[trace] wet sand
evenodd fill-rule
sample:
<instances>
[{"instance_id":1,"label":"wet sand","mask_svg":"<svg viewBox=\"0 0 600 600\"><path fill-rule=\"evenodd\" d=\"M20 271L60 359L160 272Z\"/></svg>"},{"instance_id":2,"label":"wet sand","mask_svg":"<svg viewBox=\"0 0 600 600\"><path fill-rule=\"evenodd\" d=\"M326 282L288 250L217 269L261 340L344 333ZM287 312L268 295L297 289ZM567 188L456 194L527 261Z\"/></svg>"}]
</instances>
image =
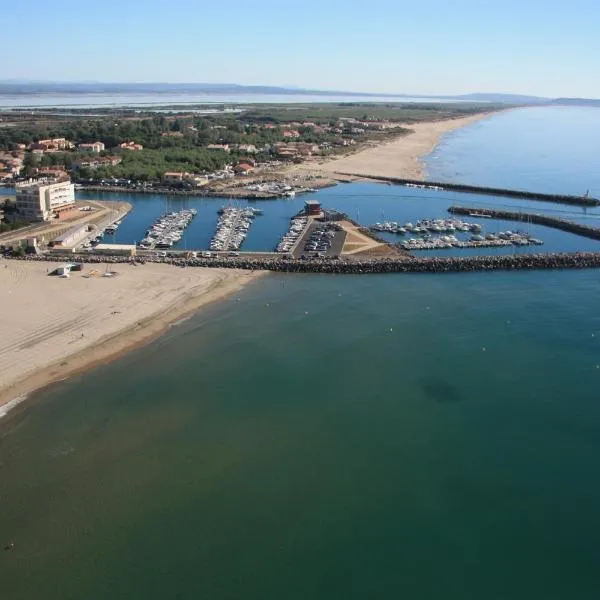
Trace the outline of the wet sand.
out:
<instances>
[{"instance_id":1,"label":"wet sand","mask_svg":"<svg viewBox=\"0 0 600 600\"><path fill-rule=\"evenodd\" d=\"M98 276L84 277L93 267L87 264L82 272L74 272L69 279L47 276L46 270L51 270L60 263L30 262L2 260L0 264L0 408L0 417L31 392L89 367L115 358L126 351L154 339L174 323L206 304L223 298L260 276L261 272L221 269L183 269L164 264L149 264L136 266L125 264L115 265L118 277L103 277L104 267L97 268Z\"/></svg>"}]
</instances>

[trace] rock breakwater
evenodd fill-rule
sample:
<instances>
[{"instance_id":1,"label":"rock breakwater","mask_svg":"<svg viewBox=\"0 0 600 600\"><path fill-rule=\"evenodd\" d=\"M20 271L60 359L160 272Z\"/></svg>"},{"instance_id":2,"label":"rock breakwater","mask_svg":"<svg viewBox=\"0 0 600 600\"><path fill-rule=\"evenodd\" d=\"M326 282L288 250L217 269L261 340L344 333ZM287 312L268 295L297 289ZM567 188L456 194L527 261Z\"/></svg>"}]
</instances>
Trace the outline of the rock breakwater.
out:
<instances>
[{"instance_id":1,"label":"rock breakwater","mask_svg":"<svg viewBox=\"0 0 600 600\"><path fill-rule=\"evenodd\" d=\"M143 264L147 262L164 263L182 267L234 268L248 270L263 270L292 273L355 274L386 273L439 273L505 270L579 269L600 267L600 252L576 252L574 253L552 253L490 256L443 257L346 258L339 259L329 258L295 259L278 255L257 257L171 258L141 258L134 261L131 257L115 256L73 255L69 261L91 264L107 264L130 263ZM46 256L27 256L13 259L21 260L56 261L56 257Z\"/></svg>"},{"instance_id":2,"label":"rock breakwater","mask_svg":"<svg viewBox=\"0 0 600 600\"><path fill-rule=\"evenodd\" d=\"M590 226L560 218L538 213L527 213L484 208L477 208L458 206L451 206L448 210L452 214L470 215L474 214L487 216L499 219L538 224L576 234L585 237L593 239L600 240L600 228Z\"/></svg>"}]
</instances>

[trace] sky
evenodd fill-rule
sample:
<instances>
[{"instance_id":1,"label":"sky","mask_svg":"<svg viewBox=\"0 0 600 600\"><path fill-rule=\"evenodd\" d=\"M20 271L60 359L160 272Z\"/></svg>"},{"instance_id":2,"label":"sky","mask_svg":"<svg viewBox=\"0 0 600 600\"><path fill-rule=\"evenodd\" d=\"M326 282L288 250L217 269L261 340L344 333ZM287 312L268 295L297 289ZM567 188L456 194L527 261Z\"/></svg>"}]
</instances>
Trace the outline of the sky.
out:
<instances>
[{"instance_id":1,"label":"sky","mask_svg":"<svg viewBox=\"0 0 600 600\"><path fill-rule=\"evenodd\" d=\"M103 0L99 2L29 0L9 3L4 9L0 28L5 57L0 72L0 80L15 79L59 81L236 83L240 84L295 86L304 88L381 93L454 94L477 92L520 93L552 97L569 96L600 98L600 34L600 2L596 0L380 0L303 0L299 2L264 0L217 2L213 0Z\"/></svg>"}]
</instances>

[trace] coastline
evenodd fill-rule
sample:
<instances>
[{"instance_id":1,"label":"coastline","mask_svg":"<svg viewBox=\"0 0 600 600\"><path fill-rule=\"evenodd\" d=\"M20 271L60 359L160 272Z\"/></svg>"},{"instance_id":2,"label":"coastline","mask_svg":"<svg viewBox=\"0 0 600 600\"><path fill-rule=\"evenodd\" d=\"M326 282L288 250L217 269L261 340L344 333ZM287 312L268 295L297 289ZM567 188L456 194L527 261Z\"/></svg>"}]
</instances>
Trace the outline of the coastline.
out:
<instances>
[{"instance_id":1,"label":"coastline","mask_svg":"<svg viewBox=\"0 0 600 600\"><path fill-rule=\"evenodd\" d=\"M423 159L432 152L446 134L505 111L493 111L470 116L430 122L422 122L404 125L413 132L386 143L358 151L353 154L325 161L305 163L297 167L298 170L309 170L334 177L340 176L353 180L369 178L367 176L394 177L421 180L425 180L426 173ZM357 172L365 177L356 177Z\"/></svg>"},{"instance_id":2,"label":"coastline","mask_svg":"<svg viewBox=\"0 0 600 600\"><path fill-rule=\"evenodd\" d=\"M84 279L80 273L74 273L69 280L46 276L46 267L52 267L52 263L31 263L11 261L0 272L2 305L5 312L0 317L0 328L3 332L0 348L2 359L0 370L0 419L32 393L78 373L116 359L129 351L153 341L174 324L192 315L202 307L227 297L265 273L223 269L189 269L184 272L169 265L149 264L141 266L118 264L119 277ZM111 288L102 295L97 296L89 286L99 287L105 284ZM61 309L56 302L69 304ZM48 325L40 326L40 316Z\"/></svg>"},{"instance_id":3,"label":"coastline","mask_svg":"<svg viewBox=\"0 0 600 600\"><path fill-rule=\"evenodd\" d=\"M75 338L72 332L67 340L60 322L49 330L42 322L32 320L18 332L11 330L11 323L3 323L0 315L0 328L8 332L0 343L0 357L10 351L12 360L0 369L0 418L23 401L33 392L102 363L114 360L132 349L148 343L160 336L172 324L191 315L204 305L225 298L265 272L210 268L210 275L188 277L187 285L179 281L168 300L158 301L153 309L139 314L128 305L129 319L124 319L115 327L101 327L91 336L82 333L82 338ZM353 180L365 178L349 175L350 172L374 176L403 177L424 180L425 168L422 159L434 149L444 135L497 113L492 112L440 121L411 124L412 133L386 143L358 151L350 155L317 163L309 162L286 169L286 173L309 170L339 180ZM39 314L53 318L51 308L44 306L33 307L26 296L41 295L46 287L39 282L22 297L17 294L6 296L6 285L0 294L7 309L5 316L26 305L32 316ZM156 288L164 288L166 274L160 271L163 266L176 273L182 273L168 265L145 265L141 267L119 264L117 270L144 270L147 282L160 275L164 281ZM46 276L40 265L36 268L43 281L63 289L72 282ZM44 350L44 357L23 365L23 357L36 352L38 344L54 346ZM88 311L107 312L101 298L86 306ZM9 267L33 271L35 263L14 263ZM111 300L112 313L121 313L121 297ZM110 279L110 283L123 281L125 277ZM136 299L143 304L148 301L137 295ZM77 325L77 332L86 325L82 320L82 326ZM43 268L52 267L52 263L44 263ZM81 274L74 274L72 279L81 278ZM41 342L36 343L36 332ZM113 321L105 316L106 323Z\"/></svg>"}]
</instances>

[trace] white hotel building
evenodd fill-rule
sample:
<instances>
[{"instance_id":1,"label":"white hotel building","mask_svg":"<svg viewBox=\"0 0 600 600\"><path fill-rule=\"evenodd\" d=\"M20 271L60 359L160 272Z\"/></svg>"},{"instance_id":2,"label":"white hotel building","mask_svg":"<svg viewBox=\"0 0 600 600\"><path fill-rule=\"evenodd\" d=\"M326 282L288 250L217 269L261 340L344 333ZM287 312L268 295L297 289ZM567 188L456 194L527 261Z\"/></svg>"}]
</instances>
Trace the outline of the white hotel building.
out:
<instances>
[{"instance_id":1,"label":"white hotel building","mask_svg":"<svg viewBox=\"0 0 600 600\"><path fill-rule=\"evenodd\" d=\"M29 221L46 221L50 219L53 213L59 212L70 207L75 204L74 191L74 185L69 181L52 183L44 182L29 182L16 185L16 207L19 214Z\"/></svg>"}]
</instances>

